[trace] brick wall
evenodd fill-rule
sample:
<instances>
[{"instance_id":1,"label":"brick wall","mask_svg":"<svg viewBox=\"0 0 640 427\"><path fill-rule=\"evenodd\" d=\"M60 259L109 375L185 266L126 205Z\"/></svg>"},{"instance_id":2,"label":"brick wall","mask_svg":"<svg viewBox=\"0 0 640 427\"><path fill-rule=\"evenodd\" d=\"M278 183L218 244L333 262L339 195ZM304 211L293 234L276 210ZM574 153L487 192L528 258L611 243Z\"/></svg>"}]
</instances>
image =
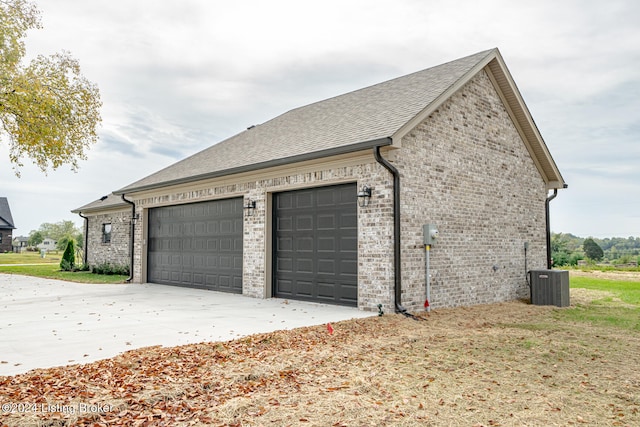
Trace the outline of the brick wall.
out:
<instances>
[{"instance_id":1,"label":"brick wall","mask_svg":"<svg viewBox=\"0 0 640 427\"><path fill-rule=\"evenodd\" d=\"M127 209L122 211L114 212L91 216L88 216L88 247L87 260L88 264L93 265L109 262L109 263L119 265L130 265L130 254L129 250L130 238L130 224L131 210ZM111 224L111 243L103 243L103 235L102 228L103 224Z\"/></svg>"},{"instance_id":2,"label":"brick wall","mask_svg":"<svg viewBox=\"0 0 640 427\"><path fill-rule=\"evenodd\" d=\"M447 307L510 300L529 296L525 276L524 243L528 241L528 268L545 268L545 205L547 193L545 185L516 129L484 70L474 78L402 140L402 152L396 152L396 164L402 175L402 205L403 302L408 309L420 309L425 297L425 253L422 237L422 224L435 223L441 235L429 254L432 280L431 307Z\"/></svg>"}]
</instances>

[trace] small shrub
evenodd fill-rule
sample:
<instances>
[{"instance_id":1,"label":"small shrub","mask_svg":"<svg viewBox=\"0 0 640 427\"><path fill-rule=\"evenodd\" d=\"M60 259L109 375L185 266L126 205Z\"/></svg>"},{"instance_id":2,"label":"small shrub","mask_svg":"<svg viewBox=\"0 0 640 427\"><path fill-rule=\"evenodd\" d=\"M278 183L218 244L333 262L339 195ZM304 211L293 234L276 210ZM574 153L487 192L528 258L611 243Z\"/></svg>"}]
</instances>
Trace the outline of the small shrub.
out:
<instances>
[{"instance_id":1,"label":"small shrub","mask_svg":"<svg viewBox=\"0 0 640 427\"><path fill-rule=\"evenodd\" d=\"M107 262L94 265L91 268L92 273L96 274L107 275L129 275L129 265L122 265L114 264Z\"/></svg>"},{"instance_id":2,"label":"small shrub","mask_svg":"<svg viewBox=\"0 0 640 427\"><path fill-rule=\"evenodd\" d=\"M81 264L77 266L76 267L76 271L84 272L88 272L91 271L91 266L88 264Z\"/></svg>"},{"instance_id":3,"label":"small shrub","mask_svg":"<svg viewBox=\"0 0 640 427\"><path fill-rule=\"evenodd\" d=\"M64 271L73 271L75 266L75 250L73 240L69 240L68 242L60 263L60 268Z\"/></svg>"}]
</instances>

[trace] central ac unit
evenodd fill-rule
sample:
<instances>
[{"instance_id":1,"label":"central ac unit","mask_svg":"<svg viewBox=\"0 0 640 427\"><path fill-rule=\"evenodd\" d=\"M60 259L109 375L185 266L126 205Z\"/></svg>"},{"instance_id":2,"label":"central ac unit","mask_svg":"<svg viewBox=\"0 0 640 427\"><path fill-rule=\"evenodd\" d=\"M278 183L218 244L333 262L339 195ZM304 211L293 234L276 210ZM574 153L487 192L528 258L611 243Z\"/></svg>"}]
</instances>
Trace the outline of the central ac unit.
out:
<instances>
[{"instance_id":1,"label":"central ac unit","mask_svg":"<svg viewBox=\"0 0 640 427\"><path fill-rule=\"evenodd\" d=\"M570 305L569 278L569 272L565 270L532 270L530 272L531 284L531 303L535 305L554 305L560 307L566 307Z\"/></svg>"}]
</instances>

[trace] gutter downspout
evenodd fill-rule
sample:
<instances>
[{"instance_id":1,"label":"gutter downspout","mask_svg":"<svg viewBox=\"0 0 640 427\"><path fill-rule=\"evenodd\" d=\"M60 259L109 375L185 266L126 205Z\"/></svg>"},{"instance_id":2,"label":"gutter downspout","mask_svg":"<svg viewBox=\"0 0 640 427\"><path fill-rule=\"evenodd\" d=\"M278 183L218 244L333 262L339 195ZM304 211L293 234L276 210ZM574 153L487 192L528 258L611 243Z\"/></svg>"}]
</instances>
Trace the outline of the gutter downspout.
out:
<instances>
[{"instance_id":1,"label":"gutter downspout","mask_svg":"<svg viewBox=\"0 0 640 427\"><path fill-rule=\"evenodd\" d=\"M374 156L377 162L386 168L393 175L393 201L394 223L394 280L395 302L395 311L404 314L408 312L401 304L401 233L400 210L400 175L398 170L387 160L382 157L380 151L380 145L374 148Z\"/></svg>"},{"instance_id":2,"label":"gutter downspout","mask_svg":"<svg viewBox=\"0 0 640 427\"><path fill-rule=\"evenodd\" d=\"M85 266L87 265L88 253L88 231L89 233L88 224L88 217L84 216L82 212L78 212L79 216L84 219L84 244L83 265Z\"/></svg>"},{"instance_id":3,"label":"gutter downspout","mask_svg":"<svg viewBox=\"0 0 640 427\"><path fill-rule=\"evenodd\" d=\"M126 282L130 282L133 280L134 258L134 246L135 238L134 240L135 222L135 204L131 201L126 199L124 194L121 195L122 200L132 206L132 211L130 229L130 274L126 281Z\"/></svg>"},{"instance_id":4,"label":"gutter downspout","mask_svg":"<svg viewBox=\"0 0 640 427\"><path fill-rule=\"evenodd\" d=\"M559 189L554 189L554 194L546 198L545 205L546 229L547 263L547 268L548 270L552 269L551 246L551 240L550 219L549 204L557 195Z\"/></svg>"}]
</instances>

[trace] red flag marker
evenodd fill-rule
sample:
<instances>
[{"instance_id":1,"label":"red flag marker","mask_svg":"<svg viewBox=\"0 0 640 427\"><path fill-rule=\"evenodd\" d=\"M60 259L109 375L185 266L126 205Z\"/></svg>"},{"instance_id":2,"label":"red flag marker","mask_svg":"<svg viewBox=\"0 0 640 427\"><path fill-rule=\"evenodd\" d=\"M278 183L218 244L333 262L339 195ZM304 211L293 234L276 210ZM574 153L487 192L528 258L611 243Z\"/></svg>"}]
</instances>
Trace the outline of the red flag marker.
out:
<instances>
[{"instance_id":1,"label":"red flag marker","mask_svg":"<svg viewBox=\"0 0 640 427\"><path fill-rule=\"evenodd\" d=\"M424 307L425 309L429 307L430 305L428 300L425 300Z\"/></svg>"},{"instance_id":2,"label":"red flag marker","mask_svg":"<svg viewBox=\"0 0 640 427\"><path fill-rule=\"evenodd\" d=\"M334 331L333 327L332 327L331 323L327 323L327 329L329 334L332 335Z\"/></svg>"}]
</instances>

